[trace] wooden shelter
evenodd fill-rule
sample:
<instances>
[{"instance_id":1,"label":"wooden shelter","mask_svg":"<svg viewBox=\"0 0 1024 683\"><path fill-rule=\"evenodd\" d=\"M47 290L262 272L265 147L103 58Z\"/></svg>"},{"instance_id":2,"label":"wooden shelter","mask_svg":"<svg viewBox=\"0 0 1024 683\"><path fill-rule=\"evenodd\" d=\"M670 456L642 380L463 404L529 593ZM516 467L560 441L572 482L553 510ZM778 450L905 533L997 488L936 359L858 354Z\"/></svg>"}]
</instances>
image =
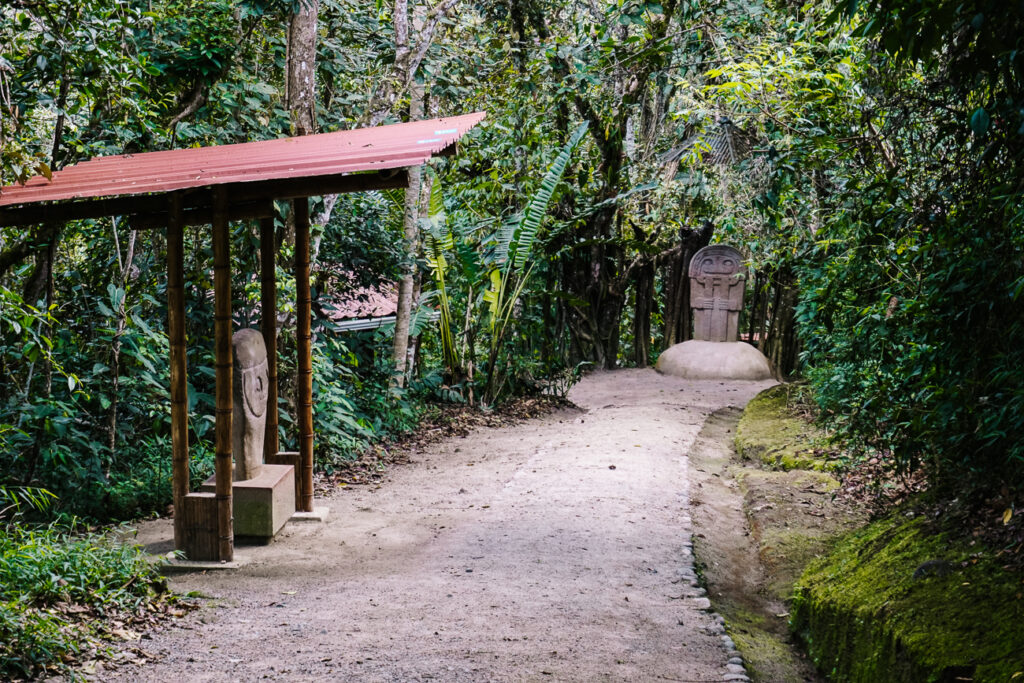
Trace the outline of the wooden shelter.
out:
<instances>
[{"instance_id":1,"label":"wooden shelter","mask_svg":"<svg viewBox=\"0 0 1024 683\"><path fill-rule=\"evenodd\" d=\"M96 158L55 172L50 179L36 176L24 184L0 188L0 226L18 226L120 215L127 216L136 227L165 228L167 239L167 278L175 548L195 548L197 536L207 539L198 559L233 559L232 498L232 341L230 220L257 219L261 220L261 310L276 312L274 200L291 200L295 219L295 259L298 365L296 402L299 450L294 462L278 453L278 411L268 410L265 447L266 461L296 465L297 509L312 512L313 448L309 196L406 187L406 168L423 164L434 155L453 155L457 141L486 115L479 112L461 116L274 140ZM183 255L184 226L211 224L214 274L216 386L216 494L190 494ZM268 349L276 349L276 315L262 315L261 328ZM268 353L269 406L277 406L276 353Z\"/></svg>"}]
</instances>

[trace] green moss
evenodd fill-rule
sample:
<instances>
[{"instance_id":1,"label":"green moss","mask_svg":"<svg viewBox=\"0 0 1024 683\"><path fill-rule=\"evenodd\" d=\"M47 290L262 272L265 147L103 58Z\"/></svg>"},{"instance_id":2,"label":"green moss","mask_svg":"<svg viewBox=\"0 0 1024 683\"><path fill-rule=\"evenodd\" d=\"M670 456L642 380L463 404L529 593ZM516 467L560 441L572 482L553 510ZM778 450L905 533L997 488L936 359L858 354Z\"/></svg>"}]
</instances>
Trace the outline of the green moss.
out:
<instances>
[{"instance_id":1,"label":"green moss","mask_svg":"<svg viewBox=\"0 0 1024 683\"><path fill-rule=\"evenodd\" d=\"M748 673L753 680L797 680L801 678L793 663L789 652L791 645L769 624L765 623L765 616L737 605L730 605L720 611L727 620L727 630L742 655Z\"/></svg>"},{"instance_id":2,"label":"green moss","mask_svg":"<svg viewBox=\"0 0 1024 683\"><path fill-rule=\"evenodd\" d=\"M1005 571L991 558L974 559L970 554L977 550L942 533L932 533L923 520L895 517L878 521L845 536L829 555L810 564L797 584L791 609L791 627L805 644L813 660L832 680L872 683L879 681L906 682L963 680L1005 682L1024 669L1024 585L1020 574ZM915 572L924 562L941 561L943 570L914 578Z\"/></svg>"},{"instance_id":3,"label":"green moss","mask_svg":"<svg viewBox=\"0 0 1024 683\"><path fill-rule=\"evenodd\" d=\"M737 453L743 458L760 460L767 466L787 471L796 469L815 470L821 471L833 469L833 464L827 459L818 454L812 444L824 441L824 433L793 414L788 405L789 385L778 385L762 392L747 405L737 428L735 443Z\"/></svg>"}]
</instances>

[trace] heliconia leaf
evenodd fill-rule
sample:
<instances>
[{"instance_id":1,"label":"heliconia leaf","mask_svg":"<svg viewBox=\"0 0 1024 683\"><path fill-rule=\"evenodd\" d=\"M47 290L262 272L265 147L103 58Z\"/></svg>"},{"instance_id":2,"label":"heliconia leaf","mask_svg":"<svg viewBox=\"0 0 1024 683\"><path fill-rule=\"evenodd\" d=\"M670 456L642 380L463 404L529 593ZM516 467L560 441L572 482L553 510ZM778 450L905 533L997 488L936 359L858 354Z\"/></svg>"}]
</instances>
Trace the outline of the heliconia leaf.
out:
<instances>
[{"instance_id":1,"label":"heliconia leaf","mask_svg":"<svg viewBox=\"0 0 1024 683\"><path fill-rule=\"evenodd\" d=\"M500 301L503 278L500 269L492 269L489 275L490 283L488 288L483 294L483 301L488 304L491 317L491 328L493 329L500 315L499 305Z\"/></svg>"},{"instance_id":2,"label":"heliconia leaf","mask_svg":"<svg viewBox=\"0 0 1024 683\"><path fill-rule=\"evenodd\" d=\"M576 128L569 140L561 149L542 180L541 185L531 198L519 222L510 247L509 255L514 269L522 270L530 255L542 221L547 212L550 201L559 182L571 158L572 153L579 144L588 129L586 122Z\"/></svg>"},{"instance_id":3,"label":"heliconia leaf","mask_svg":"<svg viewBox=\"0 0 1024 683\"><path fill-rule=\"evenodd\" d=\"M522 215L518 214L510 219L499 228L496 233L497 247L495 251L495 262L500 265L506 264L514 253L516 247L514 243L515 237L521 223Z\"/></svg>"},{"instance_id":4,"label":"heliconia leaf","mask_svg":"<svg viewBox=\"0 0 1024 683\"><path fill-rule=\"evenodd\" d=\"M445 208L443 198L442 184L439 176L431 169L430 173L432 181L428 203L428 216L432 223L436 225L445 221Z\"/></svg>"}]
</instances>

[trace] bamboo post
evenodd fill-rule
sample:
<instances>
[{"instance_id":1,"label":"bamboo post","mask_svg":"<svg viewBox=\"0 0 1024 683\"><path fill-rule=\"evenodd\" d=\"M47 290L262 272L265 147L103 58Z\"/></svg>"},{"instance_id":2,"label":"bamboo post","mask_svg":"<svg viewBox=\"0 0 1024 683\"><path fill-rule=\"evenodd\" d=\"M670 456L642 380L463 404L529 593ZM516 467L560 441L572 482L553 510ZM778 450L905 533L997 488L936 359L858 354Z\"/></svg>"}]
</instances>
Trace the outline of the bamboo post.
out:
<instances>
[{"instance_id":1,"label":"bamboo post","mask_svg":"<svg viewBox=\"0 0 1024 683\"><path fill-rule=\"evenodd\" d=\"M261 328L267 352L268 376L267 411L264 448L264 462L271 462L279 449L278 420L277 347L276 313L277 307L274 224L273 216L261 219L260 232L261 274Z\"/></svg>"},{"instance_id":2,"label":"bamboo post","mask_svg":"<svg viewBox=\"0 0 1024 683\"><path fill-rule=\"evenodd\" d=\"M168 329L170 353L171 440L172 444L172 483L174 514L174 536L176 549L183 549L186 532L185 525L184 499L190 489L189 474L189 452L187 422L188 415L186 341L184 298L182 200L180 192L172 192L170 196L169 216L167 228L167 279Z\"/></svg>"},{"instance_id":3,"label":"bamboo post","mask_svg":"<svg viewBox=\"0 0 1024 683\"><path fill-rule=\"evenodd\" d=\"M230 254L230 240L226 188L219 186L214 188L214 200L212 230L213 238L215 311L215 358L216 376L215 471L219 560L231 561L233 557L232 500L232 412L233 408L231 287L229 266Z\"/></svg>"},{"instance_id":4,"label":"bamboo post","mask_svg":"<svg viewBox=\"0 0 1024 683\"><path fill-rule=\"evenodd\" d=\"M295 248L294 269L296 285L297 353L297 390L296 403L298 412L299 446L299 470L296 474L300 482L301 497L297 502L298 512L313 512L313 440L312 395L311 324L311 299L309 266L310 248L308 198L293 199L295 226Z\"/></svg>"}]
</instances>

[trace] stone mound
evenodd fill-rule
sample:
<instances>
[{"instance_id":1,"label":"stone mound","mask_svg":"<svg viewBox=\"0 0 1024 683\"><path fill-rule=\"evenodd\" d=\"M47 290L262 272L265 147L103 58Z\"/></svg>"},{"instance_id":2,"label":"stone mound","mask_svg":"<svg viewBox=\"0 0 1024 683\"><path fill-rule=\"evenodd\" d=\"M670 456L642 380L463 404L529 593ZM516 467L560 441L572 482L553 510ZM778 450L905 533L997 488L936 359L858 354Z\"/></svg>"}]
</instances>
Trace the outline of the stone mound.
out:
<instances>
[{"instance_id":1,"label":"stone mound","mask_svg":"<svg viewBox=\"0 0 1024 683\"><path fill-rule=\"evenodd\" d=\"M690 340L670 347L660 355L655 370L665 374L690 379L714 379L763 380L772 378L771 367L766 357L757 349L751 345L743 342L714 342L695 340Z\"/></svg>"}]
</instances>

